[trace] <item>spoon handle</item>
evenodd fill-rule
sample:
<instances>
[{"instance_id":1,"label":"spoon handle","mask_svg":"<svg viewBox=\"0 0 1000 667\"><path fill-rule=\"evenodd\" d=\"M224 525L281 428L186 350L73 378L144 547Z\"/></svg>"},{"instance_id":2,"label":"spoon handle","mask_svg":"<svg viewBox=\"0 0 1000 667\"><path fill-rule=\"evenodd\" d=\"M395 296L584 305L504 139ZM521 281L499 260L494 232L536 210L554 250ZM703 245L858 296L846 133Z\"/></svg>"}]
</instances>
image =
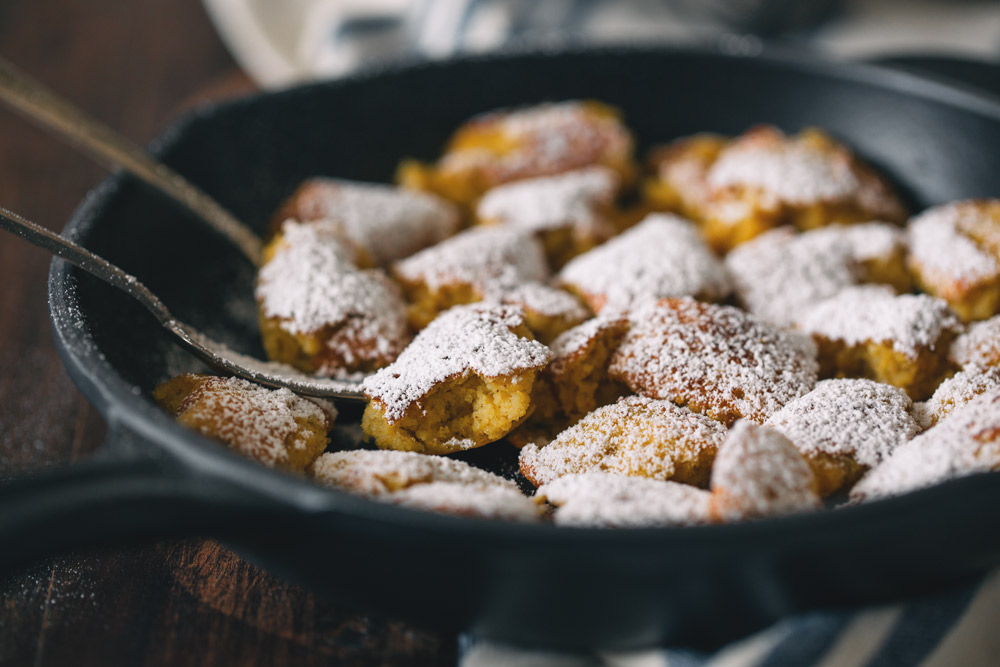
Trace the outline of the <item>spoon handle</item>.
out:
<instances>
[{"instance_id":1,"label":"spoon handle","mask_svg":"<svg viewBox=\"0 0 1000 667\"><path fill-rule=\"evenodd\" d=\"M289 368L290 374L234 352L173 317L165 305L138 279L106 260L56 233L0 206L0 230L5 230L65 260L130 295L150 311L171 334L190 351L214 368L266 386L277 388L284 387L301 394L320 397L359 400L365 399L357 381L324 379L307 376Z\"/></svg>"},{"instance_id":2,"label":"spoon handle","mask_svg":"<svg viewBox=\"0 0 1000 667\"><path fill-rule=\"evenodd\" d=\"M28 119L46 127L95 155L119 166L184 205L217 231L234 243L255 266L260 266L262 247L259 237L211 197L178 174L152 157L143 149L22 72L0 57L0 98L25 115Z\"/></svg>"},{"instance_id":3,"label":"spoon handle","mask_svg":"<svg viewBox=\"0 0 1000 667\"><path fill-rule=\"evenodd\" d=\"M123 290L141 303L164 325L173 321L173 317L163 303L135 277L108 261L52 231L33 222L7 209L0 207L0 227L61 258L117 288Z\"/></svg>"}]
</instances>

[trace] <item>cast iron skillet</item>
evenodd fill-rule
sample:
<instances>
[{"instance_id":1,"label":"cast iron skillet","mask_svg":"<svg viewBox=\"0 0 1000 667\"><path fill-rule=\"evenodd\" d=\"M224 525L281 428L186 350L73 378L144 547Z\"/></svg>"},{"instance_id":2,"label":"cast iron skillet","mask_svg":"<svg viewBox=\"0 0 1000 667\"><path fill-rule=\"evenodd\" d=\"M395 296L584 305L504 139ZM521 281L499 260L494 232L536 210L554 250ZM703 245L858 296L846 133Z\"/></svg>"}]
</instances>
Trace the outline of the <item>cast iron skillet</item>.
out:
<instances>
[{"instance_id":1,"label":"cast iron skillet","mask_svg":"<svg viewBox=\"0 0 1000 667\"><path fill-rule=\"evenodd\" d=\"M177 425L149 399L151 387L169 375L198 367L172 344L143 309L116 291L56 260L49 275L52 322L57 343L72 378L109 421L110 435L105 455L88 465L6 487L0 498L0 558L6 566L52 549L138 535L203 534L221 537L267 569L359 607L396 614L436 627L469 630L499 640L553 647L625 648L661 643L709 645L737 637L797 610L887 601L966 581L1000 562L1000 475L970 477L904 497L837 511L728 526L608 531L513 525L414 512L329 491L249 462ZM733 55L698 49L628 48L624 49L522 53L412 66L207 107L175 124L154 147L163 159L261 231L277 203L305 178L319 173L364 180L389 180L401 155L434 158L450 131L471 115L495 107L569 98L595 98L622 107L642 147L697 131L737 133L758 122L772 122L791 132L809 124L825 127L887 172L918 208L960 198L1000 195L1000 106L985 98L904 74L777 54ZM115 175L87 196L64 233L137 275L182 318L244 351L257 352L249 269L232 250L180 211L129 178ZM469 455L483 464L509 474L516 452L501 443ZM353 441L351 427L335 432L335 447Z\"/></svg>"}]
</instances>

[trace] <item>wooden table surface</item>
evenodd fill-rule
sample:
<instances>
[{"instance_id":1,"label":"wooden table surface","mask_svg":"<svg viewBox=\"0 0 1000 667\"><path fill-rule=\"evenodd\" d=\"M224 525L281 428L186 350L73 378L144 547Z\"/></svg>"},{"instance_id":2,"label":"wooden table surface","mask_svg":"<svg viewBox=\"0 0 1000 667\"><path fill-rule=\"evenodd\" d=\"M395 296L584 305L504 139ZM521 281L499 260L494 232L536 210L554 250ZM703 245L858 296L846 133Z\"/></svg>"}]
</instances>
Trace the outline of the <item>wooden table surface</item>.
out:
<instances>
[{"instance_id":1,"label":"wooden table surface","mask_svg":"<svg viewBox=\"0 0 1000 667\"><path fill-rule=\"evenodd\" d=\"M427 633L393 620L355 613L271 577L211 541L194 539L115 547L46 560L0 580L0 665L373 665L454 664L455 636ZM0 4L0 54L137 142L146 143L178 111L199 101L244 93L255 88L224 50L198 0L6 0ZM72 384L55 352L48 323L45 280L51 257L6 234L0 235L0 479L76 460L98 449L105 433L101 418ZM0 106L0 204L51 228L60 229L84 194L104 178L106 171Z\"/></svg>"}]
</instances>

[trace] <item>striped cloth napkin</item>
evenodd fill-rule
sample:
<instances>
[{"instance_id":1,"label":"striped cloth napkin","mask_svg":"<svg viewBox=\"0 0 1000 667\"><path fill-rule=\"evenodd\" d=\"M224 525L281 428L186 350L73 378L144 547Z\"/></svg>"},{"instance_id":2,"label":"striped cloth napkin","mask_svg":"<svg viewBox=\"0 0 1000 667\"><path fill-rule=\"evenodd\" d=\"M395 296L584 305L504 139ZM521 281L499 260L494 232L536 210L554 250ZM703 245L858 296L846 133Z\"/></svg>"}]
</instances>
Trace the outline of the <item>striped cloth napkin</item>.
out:
<instances>
[{"instance_id":1,"label":"striped cloth napkin","mask_svg":"<svg viewBox=\"0 0 1000 667\"><path fill-rule=\"evenodd\" d=\"M854 611L819 611L790 618L741 641L725 646L714 652L701 652L675 648L660 648L622 653L556 653L525 650L463 636L460 642L460 667L911 667L995 667L1000 665L1000 574L998 570L976 585L934 596L913 603Z\"/></svg>"}]
</instances>

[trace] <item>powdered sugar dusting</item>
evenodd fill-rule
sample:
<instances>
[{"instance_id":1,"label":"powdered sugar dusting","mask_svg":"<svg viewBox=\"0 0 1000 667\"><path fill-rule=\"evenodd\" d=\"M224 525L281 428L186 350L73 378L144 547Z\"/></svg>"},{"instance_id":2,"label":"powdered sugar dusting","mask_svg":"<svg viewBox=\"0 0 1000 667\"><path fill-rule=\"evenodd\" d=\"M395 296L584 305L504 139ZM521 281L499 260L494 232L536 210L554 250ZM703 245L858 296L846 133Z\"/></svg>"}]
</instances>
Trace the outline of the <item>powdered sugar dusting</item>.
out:
<instances>
[{"instance_id":1,"label":"powdered sugar dusting","mask_svg":"<svg viewBox=\"0 0 1000 667\"><path fill-rule=\"evenodd\" d=\"M350 339L380 357L394 357L408 338L404 303L397 289L385 275L377 271L360 271L351 264L334 228L321 222L301 224L289 221L282 226L282 242L271 260L261 268L258 277L256 296L266 317L282 319L282 328L293 334L316 333L328 327L346 327L352 335L339 337ZM355 355L355 347L350 345L341 350L348 357Z\"/></svg>"},{"instance_id":2,"label":"powdered sugar dusting","mask_svg":"<svg viewBox=\"0 0 1000 667\"><path fill-rule=\"evenodd\" d=\"M957 317L943 300L926 295L895 295L890 288L879 286L861 286L847 289L807 310L797 324L801 330L833 340L840 340L852 346L872 341L892 344L893 349L909 358L916 358L921 347L933 349L944 332L958 332L961 326Z\"/></svg>"},{"instance_id":3,"label":"powdered sugar dusting","mask_svg":"<svg viewBox=\"0 0 1000 667\"><path fill-rule=\"evenodd\" d=\"M564 332L551 342L550 347L553 357L549 370L556 374L560 373L560 367L572 359L583 350L596 338L609 329L619 329L628 325L627 320L610 318L605 316L599 316L591 319Z\"/></svg>"},{"instance_id":4,"label":"powdered sugar dusting","mask_svg":"<svg viewBox=\"0 0 1000 667\"><path fill-rule=\"evenodd\" d=\"M808 463L792 442L778 431L740 420L734 426L720 448L713 466L711 481L714 515L723 520L735 520L751 517L764 517L820 509L821 501L816 489L815 477Z\"/></svg>"},{"instance_id":5,"label":"powdered sugar dusting","mask_svg":"<svg viewBox=\"0 0 1000 667\"><path fill-rule=\"evenodd\" d=\"M951 347L949 354L952 361L960 366L975 365L987 366L1000 364L1000 314L991 318L970 325L965 333L956 338Z\"/></svg>"},{"instance_id":6,"label":"powdered sugar dusting","mask_svg":"<svg viewBox=\"0 0 1000 667\"><path fill-rule=\"evenodd\" d=\"M713 453L725 437L726 428L718 422L668 402L633 396L593 411L544 447L529 443L521 450L520 459L521 470L531 481L541 486L565 475L596 471L666 480L675 475L677 458L688 461L700 459L704 453Z\"/></svg>"},{"instance_id":7,"label":"powdered sugar dusting","mask_svg":"<svg viewBox=\"0 0 1000 667\"><path fill-rule=\"evenodd\" d=\"M910 253L909 260L912 270L919 275L923 283L934 289L935 293L948 298L955 291L961 292L981 283L993 281L1000 277L1000 262L962 233L959 228L963 216L976 215L975 202L958 202L931 208L910 220L907 231Z\"/></svg>"},{"instance_id":8,"label":"powdered sugar dusting","mask_svg":"<svg viewBox=\"0 0 1000 667\"><path fill-rule=\"evenodd\" d=\"M568 320L581 321L587 319L591 313L575 297L563 290L539 282L528 282L506 289L487 288L486 293L486 300L495 301L502 304L521 306L528 311L549 317L556 317Z\"/></svg>"},{"instance_id":9,"label":"powdered sugar dusting","mask_svg":"<svg viewBox=\"0 0 1000 667\"><path fill-rule=\"evenodd\" d=\"M423 330L392 364L366 379L362 386L366 396L383 404L385 418L391 422L401 419L408 408L439 383L449 378L474 373L487 377L499 377L544 366L551 356L548 348L536 341L522 338L511 330L524 324L524 312L518 308L485 304L474 304L455 307L441 314Z\"/></svg>"},{"instance_id":10,"label":"powdered sugar dusting","mask_svg":"<svg viewBox=\"0 0 1000 667\"><path fill-rule=\"evenodd\" d=\"M612 528L633 528L700 524L709 522L708 506L711 496L708 492L688 485L672 482L595 472L564 476L540 487L535 496L557 506L553 519L555 524L561 526Z\"/></svg>"},{"instance_id":11,"label":"powdered sugar dusting","mask_svg":"<svg viewBox=\"0 0 1000 667\"><path fill-rule=\"evenodd\" d=\"M833 379L819 382L813 391L791 402L768 419L764 424L778 430L790 439L801 452L807 455L827 454L834 456L849 456L864 466L873 467L879 464L898 446L914 437L919 428L909 412L911 402L905 391L899 388L865 379Z\"/></svg>"},{"instance_id":12,"label":"powdered sugar dusting","mask_svg":"<svg viewBox=\"0 0 1000 667\"><path fill-rule=\"evenodd\" d=\"M967 403L977 396L995 388L1000 388L1000 367L980 367L971 364L938 386L931 398L924 402L915 404L913 411L914 417L922 429L927 429L946 417L958 407Z\"/></svg>"},{"instance_id":13,"label":"powdered sugar dusting","mask_svg":"<svg viewBox=\"0 0 1000 667\"><path fill-rule=\"evenodd\" d=\"M570 261L559 274L558 282L579 291L596 311L623 312L643 299L684 296L697 296L708 300L724 298L731 289L729 277L724 267L702 240L693 224L682 218L669 214L651 214L634 227L604 244Z\"/></svg>"},{"instance_id":14,"label":"powdered sugar dusting","mask_svg":"<svg viewBox=\"0 0 1000 667\"><path fill-rule=\"evenodd\" d=\"M940 483L950 479L979 472L1000 471L1000 389L994 389L957 408L949 417L919 436L897 448L890 458L869 473L851 490L851 500L861 501L899 494Z\"/></svg>"},{"instance_id":15,"label":"powdered sugar dusting","mask_svg":"<svg viewBox=\"0 0 1000 667\"><path fill-rule=\"evenodd\" d=\"M412 282L422 282L432 289L438 289L445 285L468 284L484 290L511 287L529 281L542 282L547 278L548 270L542 247L532 236L522 231L501 227L476 227L463 232L395 264L393 270L400 279Z\"/></svg>"},{"instance_id":16,"label":"powdered sugar dusting","mask_svg":"<svg viewBox=\"0 0 1000 667\"><path fill-rule=\"evenodd\" d=\"M614 231L602 215L602 210L610 206L618 189L619 179L616 173L603 167L592 167L559 175L519 181L491 189L477 205L477 216L482 221L501 224L529 232L537 232L568 227L574 229L577 235L586 238L606 238Z\"/></svg>"},{"instance_id":17,"label":"powdered sugar dusting","mask_svg":"<svg viewBox=\"0 0 1000 667\"><path fill-rule=\"evenodd\" d=\"M355 450L322 454L312 466L312 472L317 481L332 487L405 506L466 516L531 521L538 519L538 512L533 502L522 494L513 482L460 461L410 452Z\"/></svg>"},{"instance_id":18,"label":"powdered sugar dusting","mask_svg":"<svg viewBox=\"0 0 1000 667\"><path fill-rule=\"evenodd\" d=\"M790 228L778 228L737 247L726 256L725 263L743 305L752 313L770 322L783 326L791 326L806 307L837 293L844 288L857 283L857 269L850 244L836 236L830 235L816 236L817 232L798 234Z\"/></svg>"},{"instance_id":19,"label":"powdered sugar dusting","mask_svg":"<svg viewBox=\"0 0 1000 667\"><path fill-rule=\"evenodd\" d=\"M476 117L467 126L499 134L511 149L500 152L478 148L462 148L449 151L439 163L441 169L449 171L481 170L488 183L495 185L518 179L555 174L600 163L628 160L632 149L632 136L616 117L595 113L591 105L577 101L566 101L510 110L499 110Z\"/></svg>"},{"instance_id":20,"label":"powdered sugar dusting","mask_svg":"<svg viewBox=\"0 0 1000 667\"><path fill-rule=\"evenodd\" d=\"M331 427L337 411L327 402L319 403L298 396L286 389L267 389L239 378L212 377L206 380L185 398L178 410L178 417L183 416L186 422L194 424L203 435L221 440L247 456L272 467L288 460L288 449L304 448L307 442L296 419L314 421Z\"/></svg>"},{"instance_id":21,"label":"powdered sugar dusting","mask_svg":"<svg viewBox=\"0 0 1000 667\"><path fill-rule=\"evenodd\" d=\"M460 220L458 212L450 203L433 195L389 185L335 179L317 178L306 182L297 194L297 210L308 220L325 219L340 230L346 237L366 250L379 266L406 257L423 248L444 239L457 231Z\"/></svg>"},{"instance_id":22,"label":"powdered sugar dusting","mask_svg":"<svg viewBox=\"0 0 1000 667\"><path fill-rule=\"evenodd\" d=\"M807 232L802 235L815 239L819 239L818 243L846 243L854 260L861 262L876 260L886 260L906 248L906 234L902 228L889 223L873 221L871 222L846 225L831 225Z\"/></svg>"},{"instance_id":23,"label":"powdered sugar dusting","mask_svg":"<svg viewBox=\"0 0 1000 667\"><path fill-rule=\"evenodd\" d=\"M707 178L711 187L718 189L736 186L758 188L786 203L796 205L843 200L854 194L861 186L853 171L850 156L846 151L825 152L797 137L789 138L773 128L757 128L732 141L721 153L709 171Z\"/></svg>"},{"instance_id":24,"label":"powdered sugar dusting","mask_svg":"<svg viewBox=\"0 0 1000 667\"><path fill-rule=\"evenodd\" d=\"M701 303L689 298L664 300L643 306L630 316L632 328L612 358L609 376L625 382L635 391L651 397L674 400L726 422L741 416L759 424L787 403L809 391L815 383L818 371L814 350L793 333L783 331L733 307Z\"/></svg>"}]
</instances>

